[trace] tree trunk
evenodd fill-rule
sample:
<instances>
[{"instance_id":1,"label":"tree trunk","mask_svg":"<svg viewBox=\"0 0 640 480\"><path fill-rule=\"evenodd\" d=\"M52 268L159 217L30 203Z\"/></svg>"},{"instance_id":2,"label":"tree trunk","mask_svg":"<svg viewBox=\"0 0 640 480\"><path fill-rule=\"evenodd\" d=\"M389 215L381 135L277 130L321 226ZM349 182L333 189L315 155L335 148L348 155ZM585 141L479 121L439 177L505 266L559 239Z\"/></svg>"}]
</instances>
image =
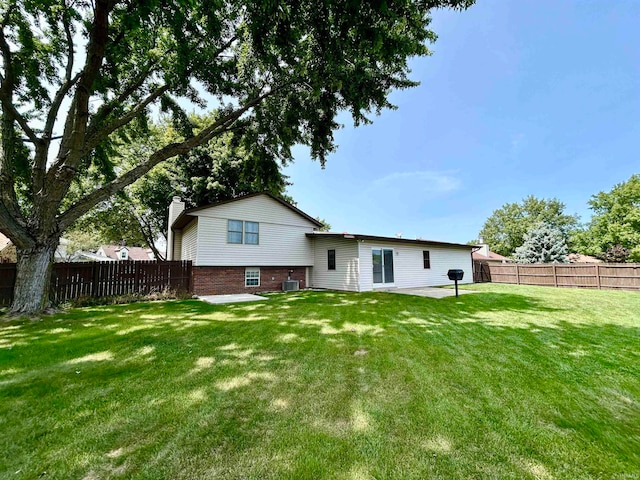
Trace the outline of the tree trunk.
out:
<instances>
[{"instance_id":1,"label":"tree trunk","mask_svg":"<svg viewBox=\"0 0 640 480\"><path fill-rule=\"evenodd\" d=\"M50 306L51 302L49 297L54 254L57 244L57 240L54 244L38 245L26 251L17 249L17 269L13 300L9 314L14 315L32 315L42 312Z\"/></svg>"}]
</instances>

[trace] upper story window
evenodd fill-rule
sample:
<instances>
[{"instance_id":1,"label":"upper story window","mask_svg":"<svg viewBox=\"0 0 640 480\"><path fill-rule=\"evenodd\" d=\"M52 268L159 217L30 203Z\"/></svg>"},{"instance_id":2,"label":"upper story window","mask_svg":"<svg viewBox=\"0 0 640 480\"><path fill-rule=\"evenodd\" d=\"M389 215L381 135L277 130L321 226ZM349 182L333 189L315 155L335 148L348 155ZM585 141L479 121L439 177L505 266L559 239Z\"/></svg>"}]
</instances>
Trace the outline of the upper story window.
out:
<instances>
[{"instance_id":1,"label":"upper story window","mask_svg":"<svg viewBox=\"0 0 640 480\"><path fill-rule=\"evenodd\" d=\"M120 258L123 260L127 260L128 258L128 251L126 249L122 249L120 253Z\"/></svg>"},{"instance_id":2,"label":"upper story window","mask_svg":"<svg viewBox=\"0 0 640 480\"><path fill-rule=\"evenodd\" d=\"M329 250L328 251L328 270L335 270L336 268L336 262L335 249L331 249Z\"/></svg>"},{"instance_id":3,"label":"upper story window","mask_svg":"<svg viewBox=\"0 0 640 480\"><path fill-rule=\"evenodd\" d=\"M233 244L240 244L259 245L259 222L254 222L238 220L228 220L228 227L227 242Z\"/></svg>"},{"instance_id":4,"label":"upper story window","mask_svg":"<svg viewBox=\"0 0 640 480\"><path fill-rule=\"evenodd\" d=\"M244 224L245 231L244 238L245 244L258 245L259 243L259 222L253 222L245 221Z\"/></svg>"},{"instance_id":5,"label":"upper story window","mask_svg":"<svg viewBox=\"0 0 640 480\"><path fill-rule=\"evenodd\" d=\"M227 242L235 244L242 244L243 236L243 222L239 220L228 220L228 233Z\"/></svg>"},{"instance_id":6,"label":"upper story window","mask_svg":"<svg viewBox=\"0 0 640 480\"><path fill-rule=\"evenodd\" d=\"M430 252L428 251L423 251L423 263L424 269L430 269Z\"/></svg>"}]
</instances>

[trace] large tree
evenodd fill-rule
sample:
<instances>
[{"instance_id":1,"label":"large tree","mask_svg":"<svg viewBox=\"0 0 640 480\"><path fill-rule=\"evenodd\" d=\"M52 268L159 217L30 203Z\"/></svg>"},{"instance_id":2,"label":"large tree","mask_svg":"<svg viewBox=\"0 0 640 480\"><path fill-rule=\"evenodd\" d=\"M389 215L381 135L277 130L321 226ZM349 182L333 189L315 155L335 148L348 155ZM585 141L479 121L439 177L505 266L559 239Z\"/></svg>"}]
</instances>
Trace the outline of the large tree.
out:
<instances>
[{"instance_id":1,"label":"large tree","mask_svg":"<svg viewBox=\"0 0 640 480\"><path fill-rule=\"evenodd\" d=\"M79 218L165 160L180 155L240 125L252 132L256 144L276 158L291 159L291 147L297 143L309 145L312 157L322 163L335 147L333 137L338 111L349 110L356 125L369 121L367 115L393 106L387 101L390 91L417 85L408 78L408 57L429 55L427 44L437 37L429 28L431 9L440 7L467 8L474 0L408 0L388 1L352 0L243 1L133 0L7 0L0 7L0 101L1 105L0 200L0 229L17 247L18 261L12 313L31 313L46 308L53 254L61 234ZM142 156L136 166L124 172L111 168L110 154L137 132L143 132L154 106L172 115L182 137ZM218 112L204 128L194 129L178 102L183 98L205 107L205 98L214 98ZM93 168L98 168L100 182L79 198L67 199L71 184Z\"/></svg>"},{"instance_id":2,"label":"large tree","mask_svg":"<svg viewBox=\"0 0 640 480\"><path fill-rule=\"evenodd\" d=\"M577 250L582 253L599 257L611 261L620 261L623 257L630 261L640 262L640 174L634 174L627 181L616 185L608 192L600 192L592 197L589 202L593 215L586 229L573 236L573 242ZM626 250L627 256L620 254Z\"/></svg>"},{"instance_id":3,"label":"large tree","mask_svg":"<svg viewBox=\"0 0 640 480\"><path fill-rule=\"evenodd\" d=\"M542 223L560 232L565 242L570 234L578 225L578 218L574 215L567 215L564 211L566 206L557 199L539 199L534 196L529 196L519 203L508 203L496 210L492 214L485 222L480 233L483 241L489 245L491 250L503 256L512 256L516 249L523 244L525 234L537 225Z\"/></svg>"}]
</instances>

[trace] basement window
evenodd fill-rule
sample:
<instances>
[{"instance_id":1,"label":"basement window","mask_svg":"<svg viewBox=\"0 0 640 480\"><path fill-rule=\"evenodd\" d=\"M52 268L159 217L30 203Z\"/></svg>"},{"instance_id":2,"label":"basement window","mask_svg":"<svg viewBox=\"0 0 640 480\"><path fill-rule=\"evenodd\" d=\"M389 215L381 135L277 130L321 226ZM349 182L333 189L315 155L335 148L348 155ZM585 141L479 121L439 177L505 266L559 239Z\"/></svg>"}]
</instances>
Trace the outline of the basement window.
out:
<instances>
[{"instance_id":1,"label":"basement window","mask_svg":"<svg viewBox=\"0 0 640 480\"><path fill-rule=\"evenodd\" d=\"M260 268L245 268L245 287L253 287L260 286Z\"/></svg>"}]
</instances>

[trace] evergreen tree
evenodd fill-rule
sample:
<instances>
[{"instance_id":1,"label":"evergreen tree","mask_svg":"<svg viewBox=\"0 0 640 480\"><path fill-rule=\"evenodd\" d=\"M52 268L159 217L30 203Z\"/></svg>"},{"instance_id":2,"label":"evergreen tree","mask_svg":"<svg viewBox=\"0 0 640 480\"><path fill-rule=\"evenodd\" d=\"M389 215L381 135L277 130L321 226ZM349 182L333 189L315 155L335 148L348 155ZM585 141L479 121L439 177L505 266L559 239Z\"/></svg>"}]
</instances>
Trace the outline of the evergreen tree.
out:
<instances>
[{"instance_id":1,"label":"evergreen tree","mask_svg":"<svg viewBox=\"0 0 640 480\"><path fill-rule=\"evenodd\" d=\"M524 236L524 241L522 245L515 250L514 259L519 263L567 263L568 248L561 232L545 224L541 223L531 228Z\"/></svg>"}]
</instances>

